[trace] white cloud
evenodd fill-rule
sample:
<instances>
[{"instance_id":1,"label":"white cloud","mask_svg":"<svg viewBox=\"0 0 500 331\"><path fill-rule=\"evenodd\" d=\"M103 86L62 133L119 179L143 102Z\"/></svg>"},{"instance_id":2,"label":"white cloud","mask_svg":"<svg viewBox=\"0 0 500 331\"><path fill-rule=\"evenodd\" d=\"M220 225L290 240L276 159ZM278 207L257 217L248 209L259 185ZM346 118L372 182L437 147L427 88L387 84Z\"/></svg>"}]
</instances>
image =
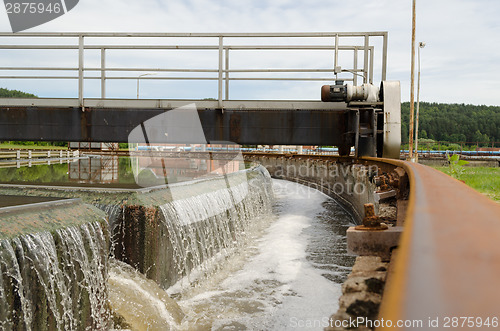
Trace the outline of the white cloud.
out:
<instances>
[{"instance_id":1,"label":"white cloud","mask_svg":"<svg viewBox=\"0 0 500 331\"><path fill-rule=\"evenodd\" d=\"M240 1L218 0L147 0L143 1L123 0L83 0L68 14L29 31L56 31L159 32L241 32L360 31L389 31L388 78L402 81L402 100L409 100L411 24L411 1L391 0L368 0L338 1L246 0ZM425 41L427 46L422 52L422 83L421 100L429 101L486 104L500 104L498 94L493 92L500 90L500 80L496 79L500 69L498 58L500 34L500 25L496 16L500 9L500 3L495 0L443 0L439 1L417 0L417 41ZM0 30L11 31L4 11L0 9ZM304 65L303 59L291 57L283 60L283 65ZM298 88L290 88L290 98L297 94ZM204 62L197 59L190 59L200 65ZM16 88L22 88L22 84L16 83ZM43 87L43 91L48 91L47 87ZM312 94L311 99L318 97Z\"/></svg>"}]
</instances>

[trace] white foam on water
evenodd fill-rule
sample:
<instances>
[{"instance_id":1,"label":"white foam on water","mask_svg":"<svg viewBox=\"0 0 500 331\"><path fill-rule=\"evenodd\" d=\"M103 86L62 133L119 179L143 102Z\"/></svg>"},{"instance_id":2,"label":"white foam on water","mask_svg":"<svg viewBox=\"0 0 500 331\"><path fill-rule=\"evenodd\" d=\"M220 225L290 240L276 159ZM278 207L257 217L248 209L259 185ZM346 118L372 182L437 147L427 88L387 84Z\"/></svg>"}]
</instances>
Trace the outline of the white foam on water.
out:
<instances>
[{"instance_id":1,"label":"white foam on water","mask_svg":"<svg viewBox=\"0 0 500 331\"><path fill-rule=\"evenodd\" d=\"M337 310L339 298L341 294L341 285L324 277L325 272L308 259L308 246L311 235L304 230L317 225L317 215L325 211L322 204L330 198L318 191L295 183L279 180L273 180L278 216L265 231L263 235L254 241L243 253L227 262L227 271L220 270L219 275L215 275L195 290L182 293L179 303L188 316L181 327L191 330L197 329L228 330L280 330L301 329L322 330L328 321L329 316Z\"/></svg>"}]
</instances>

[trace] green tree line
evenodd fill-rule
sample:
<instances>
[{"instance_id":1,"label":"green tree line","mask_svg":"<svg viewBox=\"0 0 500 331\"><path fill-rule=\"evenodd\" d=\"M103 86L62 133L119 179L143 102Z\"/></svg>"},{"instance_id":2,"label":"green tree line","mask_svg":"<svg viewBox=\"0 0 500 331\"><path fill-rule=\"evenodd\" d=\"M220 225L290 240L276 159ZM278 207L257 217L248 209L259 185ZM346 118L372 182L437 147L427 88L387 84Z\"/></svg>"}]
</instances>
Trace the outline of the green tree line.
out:
<instances>
[{"instance_id":1,"label":"green tree line","mask_svg":"<svg viewBox=\"0 0 500 331\"><path fill-rule=\"evenodd\" d=\"M0 88L0 98L37 98L37 96L33 94L28 93L16 90L11 90L4 88Z\"/></svg>"},{"instance_id":2,"label":"green tree line","mask_svg":"<svg viewBox=\"0 0 500 331\"><path fill-rule=\"evenodd\" d=\"M431 139L436 141L455 142L500 142L500 107L496 106L489 106L462 104L451 104L420 102L419 121L419 139ZM405 102L401 104L402 120L402 143L408 143L409 137L409 128L410 106L410 102Z\"/></svg>"}]
</instances>

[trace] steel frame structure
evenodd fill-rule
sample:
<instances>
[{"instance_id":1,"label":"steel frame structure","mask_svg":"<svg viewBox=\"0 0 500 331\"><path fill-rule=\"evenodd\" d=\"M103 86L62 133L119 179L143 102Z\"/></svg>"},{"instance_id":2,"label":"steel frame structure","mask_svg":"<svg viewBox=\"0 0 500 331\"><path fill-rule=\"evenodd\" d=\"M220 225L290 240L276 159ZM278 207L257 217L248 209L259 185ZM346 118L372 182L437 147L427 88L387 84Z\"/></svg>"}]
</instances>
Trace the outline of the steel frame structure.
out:
<instances>
[{"instance_id":1,"label":"steel frame structure","mask_svg":"<svg viewBox=\"0 0 500 331\"><path fill-rule=\"evenodd\" d=\"M362 83L374 83L375 49L370 41L374 38L382 39L380 74L382 82L386 81L387 55L387 32L332 32L328 33L80 33L0 33L0 52L7 50L19 50L26 52L44 50L77 50L78 66L0 66L0 80L17 79L40 80L78 80L78 98L26 98L3 99L0 103L0 140L94 141L125 142L131 130L153 116L195 102L207 141L229 141L240 144L299 145L332 145L341 147L342 154L349 154L351 146L356 146L356 155L382 156L383 136L387 119L384 102L356 103L291 100L233 100L229 98L231 81L315 81L332 82L338 79L358 84L358 77L362 77ZM111 99L106 97L106 82L110 80L136 80L147 80L168 80L217 81L217 100L130 99ZM211 68L156 68L141 66L111 67L106 64L106 55L109 50L139 51L162 50L216 51L218 62ZM271 50L300 51L332 51L331 68L278 68L270 66L263 68L230 68L230 51L251 51L266 52ZM100 98L85 98L85 83L89 80L101 80ZM84 53L89 50L100 50L100 68L86 63ZM339 56L341 52L352 52L352 68L341 68ZM171 75L159 77L130 76L131 72L145 72ZM344 39L351 42L358 40L353 45L342 44ZM325 73L330 77L317 77L318 73ZM287 76L268 76L273 73ZM77 73L68 76L65 72Z\"/></svg>"}]
</instances>

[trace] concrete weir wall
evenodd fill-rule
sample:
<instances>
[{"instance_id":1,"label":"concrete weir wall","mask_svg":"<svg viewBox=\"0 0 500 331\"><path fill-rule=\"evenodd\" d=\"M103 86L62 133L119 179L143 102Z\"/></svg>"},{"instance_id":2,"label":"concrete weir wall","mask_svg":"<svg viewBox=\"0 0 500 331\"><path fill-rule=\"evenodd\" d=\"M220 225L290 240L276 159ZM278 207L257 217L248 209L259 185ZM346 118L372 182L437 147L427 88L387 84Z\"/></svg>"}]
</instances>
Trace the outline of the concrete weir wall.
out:
<instances>
[{"instance_id":1,"label":"concrete weir wall","mask_svg":"<svg viewBox=\"0 0 500 331\"><path fill-rule=\"evenodd\" d=\"M113 223L114 256L134 267L149 278L154 280L164 288L169 287L207 259L212 257L224 248L228 248L239 235L238 231L245 226L244 221L257 215L264 209L269 209L271 205L270 196L271 192L270 179L264 168L258 166L246 171L229 174L225 177L220 177L172 186L167 189L159 189L140 194L136 197L138 201L121 205ZM211 212L205 213L210 208Z\"/></svg>"},{"instance_id":2,"label":"concrete weir wall","mask_svg":"<svg viewBox=\"0 0 500 331\"><path fill-rule=\"evenodd\" d=\"M379 168L375 165L357 164L352 158L340 158L330 159L296 155L292 156L265 154L246 154L245 160L261 164L267 169L272 177L294 181L317 189L330 196L349 209L356 223L361 224L364 214L364 204L373 202L378 213L378 202L374 193L376 189L376 185L373 181L374 176L378 175Z\"/></svg>"},{"instance_id":3,"label":"concrete weir wall","mask_svg":"<svg viewBox=\"0 0 500 331\"><path fill-rule=\"evenodd\" d=\"M137 189L126 189L17 185L0 185L0 193L14 196L35 197L77 198L88 204L96 206L107 213L109 221L110 245L111 256L127 263L165 288L173 284L203 260L217 253L221 248L221 241L210 244L209 250L200 252L199 256L178 256L185 247L173 247L171 239L178 235L177 231L188 231L183 234L194 237L185 244L192 244L199 238L211 235L204 229L212 229L215 235L221 235L220 231L213 230L214 225L231 231L225 241L232 241L229 237L236 238L237 229L233 228L233 224L260 212L262 208L270 208L270 178L264 167L256 165L246 170L218 177L202 179L184 183ZM218 219L214 215L202 220L192 220L180 228L166 219L162 207L173 201L189 201L193 202L186 208L196 208L197 198L211 192L218 192L225 195L226 200L231 201L237 193L245 195L233 205L214 212L224 215ZM193 245L189 251L205 249ZM219 222L230 222L225 225Z\"/></svg>"}]
</instances>

